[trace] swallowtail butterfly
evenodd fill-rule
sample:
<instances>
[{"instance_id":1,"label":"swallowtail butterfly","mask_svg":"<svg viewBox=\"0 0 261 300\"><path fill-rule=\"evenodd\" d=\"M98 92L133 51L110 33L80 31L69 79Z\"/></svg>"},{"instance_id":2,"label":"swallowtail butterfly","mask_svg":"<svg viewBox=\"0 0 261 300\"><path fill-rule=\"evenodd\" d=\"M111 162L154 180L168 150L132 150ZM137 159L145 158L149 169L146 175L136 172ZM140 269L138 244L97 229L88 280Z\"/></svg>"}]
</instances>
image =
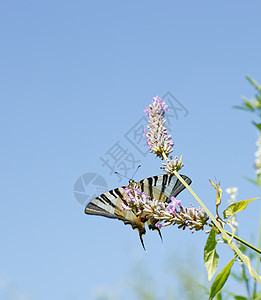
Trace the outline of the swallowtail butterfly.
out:
<instances>
[{"instance_id":1,"label":"swallowtail butterfly","mask_svg":"<svg viewBox=\"0 0 261 300\"><path fill-rule=\"evenodd\" d=\"M155 198L161 202L170 202L171 196L176 197L185 187L175 175L165 174L144 179L136 183L132 178L129 182L129 187L125 186L114 189L102 194L94 199L86 206L85 211L86 214L94 215L98 215L114 219L118 219L124 222L125 225L130 224L133 229L138 229L140 238L143 248L145 249L142 237L145 233L145 223L147 222L149 229L158 231L161 237L160 230L155 225L157 221L154 219L140 221L133 211L123 210L121 208L124 199L128 198L128 196L124 191L125 188L136 188L145 193L153 199ZM191 184L191 179L184 175L180 176L185 180L187 184Z\"/></svg>"}]
</instances>

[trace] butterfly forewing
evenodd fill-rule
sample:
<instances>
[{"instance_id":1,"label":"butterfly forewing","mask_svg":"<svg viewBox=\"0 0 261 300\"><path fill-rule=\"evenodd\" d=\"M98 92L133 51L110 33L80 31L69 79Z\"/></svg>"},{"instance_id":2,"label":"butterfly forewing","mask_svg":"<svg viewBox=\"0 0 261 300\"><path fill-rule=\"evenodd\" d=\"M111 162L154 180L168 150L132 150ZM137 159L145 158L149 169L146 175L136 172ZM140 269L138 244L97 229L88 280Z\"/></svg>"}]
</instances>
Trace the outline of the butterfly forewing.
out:
<instances>
[{"instance_id":1,"label":"butterfly forewing","mask_svg":"<svg viewBox=\"0 0 261 300\"><path fill-rule=\"evenodd\" d=\"M130 224L133 229L138 229L140 234L145 234L145 224L140 221L137 217L132 211L122 210L121 208L124 201L123 199L127 199L128 195L124 191L125 187L119 187L119 188L112 190L101 195L92 200L85 208L85 214L100 215L110 218L116 218L123 221L125 225Z\"/></svg>"}]
</instances>

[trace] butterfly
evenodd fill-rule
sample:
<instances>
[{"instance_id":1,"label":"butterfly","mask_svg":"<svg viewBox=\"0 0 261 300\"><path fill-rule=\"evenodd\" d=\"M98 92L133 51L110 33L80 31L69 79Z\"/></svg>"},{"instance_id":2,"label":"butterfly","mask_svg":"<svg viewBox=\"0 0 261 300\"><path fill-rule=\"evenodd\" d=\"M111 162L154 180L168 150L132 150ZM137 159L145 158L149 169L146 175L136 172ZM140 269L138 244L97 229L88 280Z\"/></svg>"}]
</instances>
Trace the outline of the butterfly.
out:
<instances>
[{"instance_id":1,"label":"butterfly","mask_svg":"<svg viewBox=\"0 0 261 300\"><path fill-rule=\"evenodd\" d=\"M153 219L147 220L142 220L136 216L133 211L125 210L121 209L124 199L129 197L124 191L125 187L131 189L136 188L145 193L152 199L156 199L160 202L165 202L169 203L171 197L176 197L185 187L175 175L171 174L165 174L146 178L138 182L131 179L129 181L129 185L117 188L100 195L88 203L85 209L86 214L103 216L109 218L122 220L126 226L128 223L134 229L138 229L141 243L145 251L144 243L142 236L146 233L145 228L146 221L149 229L158 231L161 238L162 238L159 228L156 227L157 220ZM191 184L191 179L185 175L181 175L187 184Z\"/></svg>"}]
</instances>

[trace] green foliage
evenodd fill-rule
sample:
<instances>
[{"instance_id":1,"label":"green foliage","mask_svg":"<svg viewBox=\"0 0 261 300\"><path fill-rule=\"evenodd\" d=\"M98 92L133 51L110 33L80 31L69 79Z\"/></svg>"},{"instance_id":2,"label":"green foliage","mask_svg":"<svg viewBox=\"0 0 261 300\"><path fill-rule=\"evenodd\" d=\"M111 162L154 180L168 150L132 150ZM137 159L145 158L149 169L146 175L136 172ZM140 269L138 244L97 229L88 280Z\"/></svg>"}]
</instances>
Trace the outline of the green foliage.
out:
<instances>
[{"instance_id":1,"label":"green foliage","mask_svg":"<svg viewBox=\"0 0 261 300\"><path fill-rule=\"evenodd\" d=\"M142 267L142 264L137 264L137 272L133 275L131 279L125 280L129 285L125 288L130 288L132 293L136 295L135 299L144 300L168 300L181 299L192 300L203 299L200 294L204 292L209 295L209 299L224 300L230 299L241 300L261 300L261 291L257 292L257 283L261 281L257 273L260 260L259 254L260 250L252 245L244 241L234 234L237 228L237 222L232 222L236 220L235 214L245 209L249 203L257 198L235 202L229 205L223 212L224 219L232 218L225 221L221 219L218 213L218 208L221 203L222 191L220 184L211 182L212 186L217 190L216 203L216 209L217 217L209 224L212 228L207 239L204 249L204 261L208 276L208 281L212 280L219 263L219 257L216 250L217 242L217 235L221 233L222 241L229 245L232 250L237 253L234 257L215 278L209 291L207 286L198 284L198 275L193 273L196 269L192 263L185 264L177 259L177 253L174 258L167 261L168 265L175 276L175 281L177 281L178 289L175 289L174 285L166 286L159 286L158 282L154 272L147 272L147 266ZM254 80L247 76L248 81L254 86L257 91L257 95L255 95L255 99L242 98L243 102L241 106L235 106L235 108L256 113L261 118L261 86ZM223 289L229 275L246 287L247 297L239 295ZM259 164L255 164L258 170L256 180L247 178L250 181L261 187L261 156L259 156ZM236 273L230 271L237 257L241 267L241 271ZM261 121L251 122L259 132L260 136L260 153L261 151ZM250 265L250 261L255 258L253 253L257 253L257 263L256 272ZM228 225L232 228L233 234L224 231L224 225ZM228 241L228 234L232 238ZM235 239L239 242L234 243ZM212 227L214 223L216 228ZM109 298L103 297L104 300ZM252 276L257 280L253 280Z\"/></svg>"},{"instance_id":2,"label":"green foliage","mask_svg":"<svg viewBox=\"0 0 261 300\"><path fill-rule=\"evenodd\" d=\"M255 126L261 131L261 123L257 123L253 121L252 120L252 124Z\"/></svg>"},{"instance_id":3,"label":"green foliage","mask_svg":"<svg viewBox=\"0 0 261 300\"><path fill-rule=\"evenodd\" d=\"M245 297L241 296L236 296L235 294L234 299L237 300L249 300Z\"/></svg>"},{"instance_id":4,"label":"green foliage","mask_svg":"<svg viewBox=\"0 0 261 300\"><path fill-rule=\"evenodd\" d=\"M261 298L261 291L257 294L255 294L253 300L260 300Z\"/></svg>"},{"instance_id":5,"label":"green foliage","mask_svg":"<svg viewBox=\"0 0 261 300\"><path fill-rule=\"evenodd\" d=\"M211 287L210 296L209 295L209 300L212 300L216 295L222 288L227 280L230 273L231 268L235 260L235 256L225 267L217 276L214 281Z\"/></svg>"},{"instance_id":6,"label":"green foliage","mask_svg":"<svg viewBox=\"0 0 261 300\"><path fill-rule=\"evenodd\" d=\"M229 205L227 209L223 212L223 215L225 219L231 216L232 216L238 212L244 210L248 204L249 203L254 200L259 199L257 198L251 198L253 199L246 200L235 202Z\"/></svg>"},{"instance_id":7,"label":"green foliage","mask_svg":"<svg viewBox=\"0 0 261 300\"><path fill-rule=\"evenodd\" d=\"M243 110L257 113L260 117L261 115L261 85L256 82L256 81L252 79L248 76L245 77L249 80L249 81L256 89L258 92L258 93L255 97L255 99L247 99L246 97L242 97L243 103L241 106L234 106L234 108ZM258 127L260 131L261 129L261 127L259 127L260 124L253 123Z\"/></svg>"},{"instance_id":8,"label":"green foliage","mask_svg":"<svg viewBox=\"0 0 261 300\"><path fill-rule=\"evenodd\" d=\"M247 80L255 87L260 94L261 94L261 86L258 82L253 79L252 79L248 76L246 76ZM256 96L258 101L259 99L261 103L261 96Z\"/></svg>"},{"instance_id":9,"label":"green foliage","mask_svg":"<svg viewBox=\"0 0 261 300\"><path fill-rule=\"evenodd\" d=\"M261 174L258 174L257 176L256 183L260 188L261 186Z\"/></svg>"},{"instance_id":10,"label":"green foliage","mask_svg":"<svg viewBox=\"0 0 261 300\"><path fill-rule=\"evenodd\" d=\"M257 176L255 180L252 179L248 177L244 176L243 178L244 178L250 182L257 185L257 186L261 187L261 174L257 174Z\"/></svg>"},{"instance_id":11,"label":"green foliage","mask_svg":"<svg viewBox=\"0 0 261 300\"><path fill-rule=\"evenodd\" d=\"M261 118L261 85L258 83L253 79L248 76L246 76L247 80L252 84L257 91L257 94L255 95L255 99L247 99L246 97L242 97L243 103L241 106L234 106L234 108L252 112L258 115L259 118ZM261 187L261 171L260 173L261 166L256 166L259 172L257 172L257 176L255 180L248 178L246 178L246 179L260 187ZM258 129L259 133L260 136L261 134L261 124L259 119L259 122L252 121L252 124Z\"/></svg>"},{"instance_id":12,"label":"green foliage","mask_svg":"<svg viewBox=\"0 0 261 300\"><path fill-rule=\"evenodd\" d=\"M220 293L218 293L216 299L217 300L222 300L222 294Z\"/></svg>"},{"instance_id":13,"label":"green foliage","mask_svg":"<svg viewBox=\"0 0 261 300\"><path fill-rule=\"evenodd\" d=\"M205 265L208 275L208 280L210 281L215 273L218 266L219 258L219 257L216 251L216 246L217 242L215 238L216 236L216 230L213 228L212 228L209 234L206 244L204 248L204 261Z\"/></svg>"},{"instance_id":14,"label":"green foliage","mask_svg":"<svg viewBox=\"0 0 261 300\"><path fill-rule=\"evenodd\" d=\"M253 269L251 269L250 261L255 257L249 250L248 246L257 252L260 250L245 242L238 237L234 237L241 241L238 245L243 256L246 261L241 267L241 273L237 274L232 274L235 279L243 284L245 284L248 296L247 298L243 296L234 294L230 292L227 292L228 297L232 297L237 300L256 299L261 299L261 292L257 294L256 289L257 281L254 281L253 290L251 287L250 277L247 276L246 270L249 269L250 275L253 275ZM248 81L254 86L257 91L255 98L249 99L242 97L243 103L239 106L235 106L235 108L255 113L261 119L261 85L254 80L247 76ZM221 291L230 274L230 271L235 259L234 257L221 272L217 276L212 285L209 299L213 299L216 295L217 299L221 300L222 296ZM207 267L209 278L212 278L214 269L211 263L211 257L213 261L216 245L216 233L211 232L207 241L208 247L205 246L204 259L205 257L205 265L207 257ZM232 226L236 213L243 211L250 202L259 198L254 198L252 199L231 203L223 213L224 219L231 217L233 217L226 223ZM261 123L259 119L258 123L254 121L252 123L259 132L259 139L257 143L259 148L256 154L257 157L255 166L257 170L256 180L246 178L250 181L260 187L261 187ZM259 259L259 253L257 253L257 266L256 271L258 271ZM230 244L231 241L227 241L222 234L224 242ZM208 250L210 254L206 255L206 250ZM221 222L222 220L218 215L217 217ZM258 275L253 278L259 279ZM218 186L211 184L216 188ZM261 232L260 234L260 241L261 239ZM233 237L235 236L229 234Z\"/></svg>"}]
</instances>

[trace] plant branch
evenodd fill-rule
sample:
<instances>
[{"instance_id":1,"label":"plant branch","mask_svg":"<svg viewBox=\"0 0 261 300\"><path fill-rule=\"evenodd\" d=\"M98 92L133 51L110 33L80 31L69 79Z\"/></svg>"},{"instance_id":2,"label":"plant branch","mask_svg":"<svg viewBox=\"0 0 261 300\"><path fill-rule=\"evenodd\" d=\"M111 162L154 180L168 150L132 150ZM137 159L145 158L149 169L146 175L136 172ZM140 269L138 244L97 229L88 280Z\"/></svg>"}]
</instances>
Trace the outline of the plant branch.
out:
<instances>
[{"instance_id":1,"label":"plant branch","mask_svg":"<svg viewBox=\"0 0 261 300\"><path fill-rule=\"evenodd\" d=\"M260 254L261 254L261 249L259 249L247 242L235 235L232 237L234 238L238 241L250 248ZM225 231L231 238L232 234L231 233L225 230Z\"/></svg>"},{"instance_id":2,"label":"plant branch","mask_svg":"<svg viewBox=\"0 0 261 300\"><path fill-rule=\"evenodd\" d=\"M195 199L204 210L207 214L211 220L218 229L224 236L229 242L229 236L225 230L223 229L219 223L207 208L204 204L190 187L178 173L177 171L174 171L175 176L177 177L188 190ZM235 244L231 241L229 244L231 248L240 258L248 268L251 275L261 284L261 278L257 273L251 266L248 257L243 254ZM166 156L164 152L163 154L165 156ZM165 160L167 157L165 158L164 156Z\"/></svg>"}]
</instances>

